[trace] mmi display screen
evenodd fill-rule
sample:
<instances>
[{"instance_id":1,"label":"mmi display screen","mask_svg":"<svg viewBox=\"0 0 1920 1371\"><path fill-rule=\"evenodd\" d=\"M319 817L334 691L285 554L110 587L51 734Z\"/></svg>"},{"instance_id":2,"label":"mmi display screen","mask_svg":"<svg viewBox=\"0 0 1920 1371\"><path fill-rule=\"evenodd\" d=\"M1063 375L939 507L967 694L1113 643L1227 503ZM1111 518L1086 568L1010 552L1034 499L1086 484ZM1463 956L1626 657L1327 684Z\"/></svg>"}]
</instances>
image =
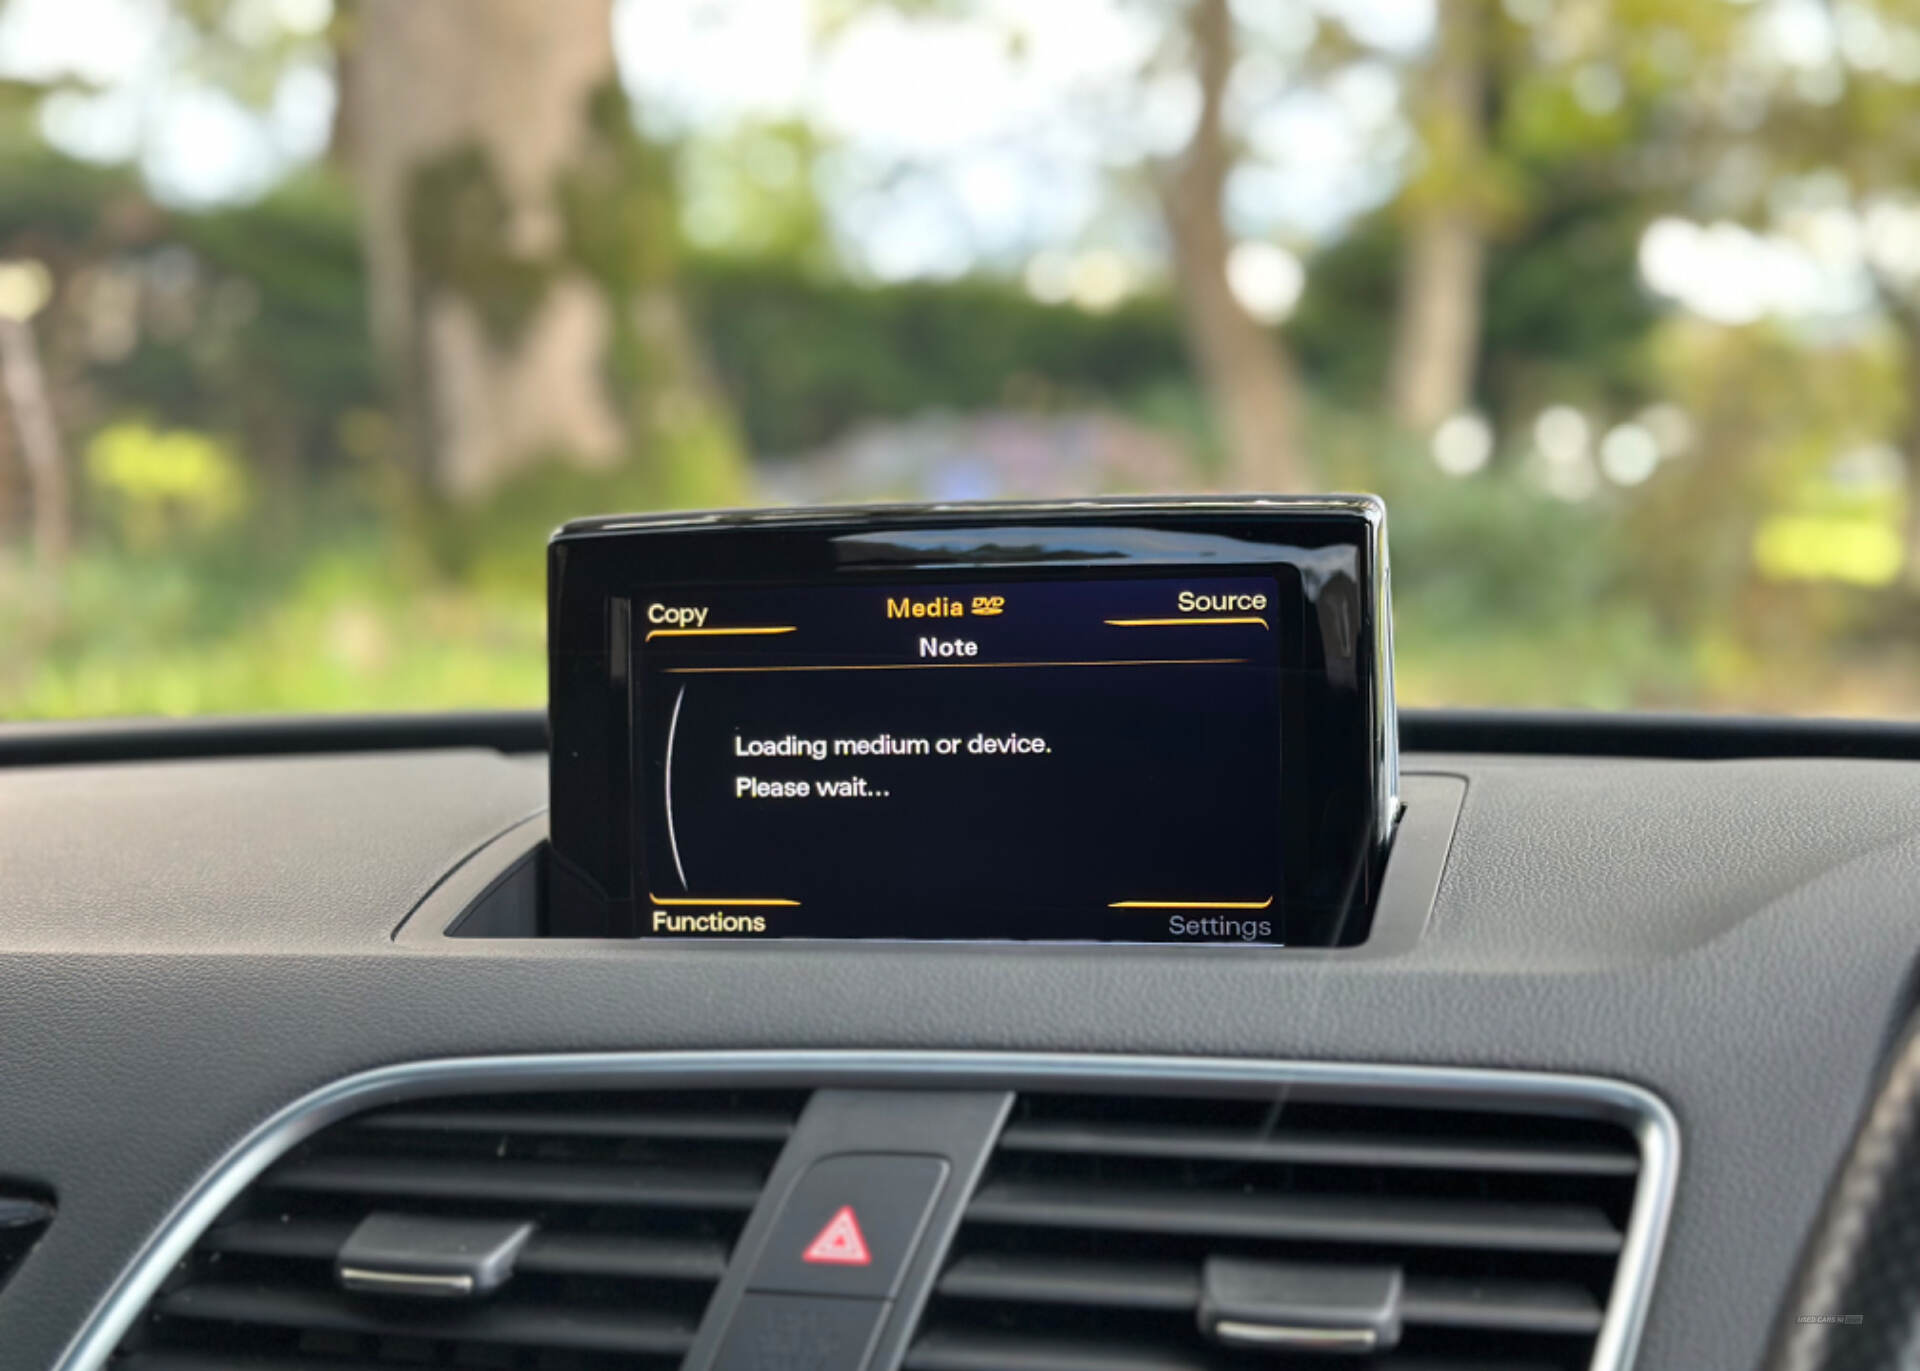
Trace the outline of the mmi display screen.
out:
<instances>
[{"instance_id":1,"label":"mmi display screen","mask_svg":"<svg viewBox=\"0 0 1920 1371\"><path fill-rule=\"evenodd\" d=\"M1298 576L1289 567L1197 575L821 585L680 587L631 600L637 931L642 937L976 939L1205 943L1283 942L1282 687L1298 625Z\"/></svg>"}]
</instances>

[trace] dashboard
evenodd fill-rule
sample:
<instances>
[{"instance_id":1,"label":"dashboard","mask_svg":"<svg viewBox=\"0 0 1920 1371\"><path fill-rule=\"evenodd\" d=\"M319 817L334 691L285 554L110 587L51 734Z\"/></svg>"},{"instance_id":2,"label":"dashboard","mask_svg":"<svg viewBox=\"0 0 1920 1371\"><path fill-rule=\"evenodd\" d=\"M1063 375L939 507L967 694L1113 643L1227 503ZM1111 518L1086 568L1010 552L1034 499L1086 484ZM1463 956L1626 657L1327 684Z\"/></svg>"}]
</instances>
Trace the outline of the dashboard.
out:
<instances>
[{"instance_id":1,"label":"dashboard","mask_svg":"<svg viewBox=\"0 0 1920 1371\"><path fill-rule=\"evenodd\" d=\"M1329 951L1194 948L712 944L396 937L410 915L476 851L544 810L545 756L473 747L21 766L0 775L0 867L8 872L0 963L0 1176L53 1194L58 1214L0 1294L0 1341L9 1367L53 1367L134 1259L203 1176L262 1121L328 1083L397 1063L496 1055L829 1049L1121 1054L1248 1060L1413 1064L1577 1073L1637 1083L1667 1103L1679 1125L1678 1185L1636 1364L1646 1367L1756 1366L1819 1205L1911 1002L1920 770L1913 762L1807 758L1706 761L1409 751L1406 774L1461 780L1464 797L1429 919L1410 946Z\"/></svg>"},{"instance_id":2,"label":"dashboard","mask_svg":"<svg viewBox=\"0 0 1920 1371\"><path fill-rule=\"evenodd\" d=\"M1198 1325L1212 1351L1108 1365L1242 1366L1260 1338L1404 1339L1437 1366L1493 1365L1450 1339L1465 1298L1421 1253L1457 1241L1449 1216L1467 1199L1498 1201L1508 1247L1562 1254L1575 1284L1598 1271L1589 1305L1535 1306L1511 1364L1753 1368L1795 1309L1795 1270L1913 1005L1920 857L1920 739L1899 727L1412 713L1399 715L1398 826L1359 942L1209 936L1198 941L853 937L903 898L887 876L804 937L640 937L612 925L541 937L556 829L544 720L537 715L0 729L0 1202L37 1205L35 1241L0 1258L0 1365L11 1368L293 1366L256 1351L232 1362L139 1338L187 1310L213 1234L254 1186L306 1166L312 1187L349 1116L455 1091L505 1139L534 1091L568 1091L561 1111L672 1106L671 1135L697 1106L781 1115L754 1181L735 1217L663 1366L830 1365L737 1358L747 1334L899 1243L897 1283L848 1287L875 1310L844 1365L948 1368L1017 1363L971 1345L965 1317L1037 1252L1086 1257L1059 1229L1074 1217L1169 1241L1186 1274L1105 1289L1156 1335ZM1297 1109L1296 1133L1194 1145L1259 1168L1270 1233L1309 1247L1349 1220L1340 1243L1412 1253L1335 1289L1296 1262L1251 1261L1245 1218L1152 1191L1122 1221L1054 1193L1089 1154L1098 1188L1212 1175L1205 1165L1157 1172L1155 1127L1185 1146L1258 1100ZM905 1238L798 1199L816 1168L868 1152L915 1159L899 1179L937 1174ZM1466 1191L1418 1178L1433 1167L1378 1130L1435 1129L1442 1104L1501 1143L1502 1175ZM537 1273L579 1247L559 1217L505 1227L493 1204L493 1247ZM805 622L818 603L665 597L741 624ZM366 1358L410 1325L333 1289ZM348 1247L379 1280L379 1238L431 1254L443 1231L392 1233L368 1219ZM1382 1186L1368 1156L1413 1187L1389 1215L1354 1207ZM835 737L830 719L775 720L763 739ZM756 1254L792 1241L809 1271L772 1277ZM1590 1195L1611 1237L1581 1236L1565 1201ZM1568 1175L1528 1180L1526 1155L1545 1137ZM1503 1257L1486 1268L1477 1299L1537 1262ZM1295 1315L1303 1291L1351 1320L1335 1328ZM992 578L966 581L952 601L1025 593ZM430 1266L386 1279L494 1280L477 1266L450 1278ZM738 1119L714 1126L718 1150L749 1146ZM1174 592L1257 595L1229 577ZM1084 1282L1040 1296L1063 1306L1093 1298ZM232 1240L267 1272L293 1260ZM579 1138L607 1127L563 1120L540 1127ZM281 1215L343 1221L319 1201ZM1092 1319L1040 1331L1088 1337ZM1556 1121L1513 1131L1513 1111ZM1002 1339L1033 1330L996 1314ZM1277 1189L1312 1172L1311 1195Z\"/></svg>"}]
</instances>

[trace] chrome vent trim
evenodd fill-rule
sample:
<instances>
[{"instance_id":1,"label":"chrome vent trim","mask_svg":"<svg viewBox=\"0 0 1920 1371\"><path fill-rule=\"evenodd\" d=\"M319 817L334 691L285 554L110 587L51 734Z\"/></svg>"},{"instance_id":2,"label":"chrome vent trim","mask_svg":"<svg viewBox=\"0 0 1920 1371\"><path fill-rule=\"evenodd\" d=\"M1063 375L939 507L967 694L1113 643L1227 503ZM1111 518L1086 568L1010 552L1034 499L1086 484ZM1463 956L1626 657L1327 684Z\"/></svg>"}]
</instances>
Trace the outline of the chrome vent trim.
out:
<instances>
[{"instance_id":1,"label":"chrome vent trim","mask_svg":"<svg viewBox=\"0 0 1920 1371\"><path fill-rule=\"evenodd\" d=\"M484 1365L565 1353L586 1366L677 1366L691 1346L733 1248L807 1102L808 1092L723 1089L460 1095L357 1113L322 1130L272 1163L201 1237L138 1322L138 1345L116 1353L112 1371L187 1371L191 1368L397 1365L465 1358ZM511 1246L492 1273L428 1274L406 1267L423 1250L467 1258L491 1231ZM401 1266L381 1268L352 1262L390 1258L398 1242ZM372 1231L356 1259L347 1254Z\"/></svg>"},{"instance_id":2,"label":"chrome vent trim","mask_svg":"<svg viewBox=\"0 0 1920 1371\"><path fill-rule=\"evenodd\" d=\"M1257 1094L1022 1092L973 1193L905 1363L908 1371L984 1371L988 1368L1138 1367L1138 1371L1187 1371L1241 1364L1229 1352L1258 1343L1373 1353L1381 1367L1591 1368L1639 1185L1642 1151L1623 1121L1515 1109L1481 1099L1414 1106L1361 1091L1293 1089ZM1209 1318L1215 1298L1258 1309L1268 1297L1317 1310L1352 1297L1351 1326L1278 1317L1261 1326Z\"/></svg>"},{"instance_id":3,"label":"chrome vent trim","mask_svg":"<svg viewBox=\"0 0 1920 1371\"><path fill-rule=\"evenodd\" d=\"M322 1086L283 1108L244 1137L202 1176L125 1268L55 1364L53 1371L100 1371L170 1272L234 1199L277 1160L331 1123L380 1106L462 1091L870 1087L1052 1089L1206 1092L1289 1087L1363 1090L1416 1105L1478 1099L1487 1107L1604 1118L1628 1126L1640 1145L1640 1180L1622 1236L1620 1258L1591 1371L1627 1371L1639 1343L1672 1208L1680 1159L1680 1133L1672 1112L1658 1096L1639 1086L1602 1078L1553 1073L1383 1064L1023 1053L814 1051L708 1052L563 1054L443 1059L384 1066Z\"/></svg>"}]
</instances>

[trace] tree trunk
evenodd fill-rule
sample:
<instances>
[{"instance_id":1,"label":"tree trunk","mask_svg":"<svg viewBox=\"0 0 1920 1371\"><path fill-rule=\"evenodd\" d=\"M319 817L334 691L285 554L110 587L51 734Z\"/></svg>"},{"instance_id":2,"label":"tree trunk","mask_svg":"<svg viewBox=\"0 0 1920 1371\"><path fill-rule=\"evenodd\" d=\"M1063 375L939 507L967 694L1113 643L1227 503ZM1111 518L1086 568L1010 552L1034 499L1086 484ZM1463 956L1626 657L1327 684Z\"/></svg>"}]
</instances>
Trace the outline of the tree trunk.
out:
<instances>
[{"instance_id":1,"label":"tree trunk","mask_svg":"<svg viewBox=\"0 0 1920 1371\"><path fill-rule=\"evenodd\" d=\"M1897 329L1903 350L1906 407L1898 442L1904 472L1903 491L1904 500L1902 586L1910 595L1920 596L1920 301L1900 284L1877 271L1872 275L1881 305Z\"/></svg>"},{"instance_id":2,"label":"tree trunk","mask_svg":"<svg viewBox=\"0 0 1920 1371\"><path fill-rule=\"evenodd\" d=\"M1424 433L1467 407L1472 398L1481 327L1484 243L1469 213L1454 208L1422 211L1408 230L1390 380L1392 412L1404 428Z\"/></svg>"},{"instance_id":3,"label":"tree trunk","mask_svg":"<svg viewBox=\"0 0 1920 1371\"><path fill-rule=\"evenodd\" d=\"M1226 272L1232 240L1225 220L1224 197L1232 160L1223 123L1223 102L1237 51L1229 0L1195 0L1189 16L1202 94L1202 108L1191 139L1160 186L1164 216L1169 230L1186 338L1221 431L1231 484L1245 490L1292 492L1310 488L1310 478L1298 445L1298 388L1289 357L1280 341L1249 313L1233 293Z\"/></svg>"},{"instance_id":4,"label":"tree trunk","mask_svg":"<svg viewBox=\"0 0 1920 1371\"><path fill-rule=\"evenodd\" d=\"M1410 193L1398 318L1390 367L1389 402L1397 421L1411 430L1423 432L1465 408L1471 401L1481 333L1485 243L1474 188L1485 156L1483 26L1480 0L1441 0L1434 60L1416 94L1416 119L1425 140L1429 165Z\"/></svg>"},{"instance_id":5,"label":"tree trunk","mask_svg":"<svg viewBox=\"0 0 1920 1371\"><path fill-rule=\"evenodd\" d=\"M72 542L72 515L68 481L56 422L30 321L0 315L0 378L14 422L27 480L32 542L36 562L43 568L56 569L65 561Z\"/></svg>"},{"instance_id":6,"label":"tree trunk","mask_svg":"<svg viewBox=\"0 0 1920 1371\"><path fill-rule=\"evenodd\" d=\"M479 495L538 458L555 455L586 466L616 461L629 439L604 381L614 302L566 254L560 183L591 141L590 102L595 92L615 79L608 0L365 0L350 11L351 71L341 129L361 196L375 338L398 388L421 464L434 487L455 497Z\"/></svg>"},{"instance_id":7,"label":"tree trunk","mask_svg":"<svg viewBox=\"0 0 1920 1371\"><path fill-rule=\"evenodd\" d=\"M1900 445L1904 469L1904 557L1902 583L1908 594L1920 596L1920 305L1907 304L1892 311L1901 331L1905 354L1907 412Z\"/></svg>"},{"instance_id":8,"label":"tree trunk","mask_svg":"<svg viewBox=\"0 0 1920 1371\"><path fill-rule=\"evenodd\" d=\"M14 528L20 496L16 495L13 454L13 421L4 385L0 382L0 547L5 544Z\"/></svg>"}]
</instances>

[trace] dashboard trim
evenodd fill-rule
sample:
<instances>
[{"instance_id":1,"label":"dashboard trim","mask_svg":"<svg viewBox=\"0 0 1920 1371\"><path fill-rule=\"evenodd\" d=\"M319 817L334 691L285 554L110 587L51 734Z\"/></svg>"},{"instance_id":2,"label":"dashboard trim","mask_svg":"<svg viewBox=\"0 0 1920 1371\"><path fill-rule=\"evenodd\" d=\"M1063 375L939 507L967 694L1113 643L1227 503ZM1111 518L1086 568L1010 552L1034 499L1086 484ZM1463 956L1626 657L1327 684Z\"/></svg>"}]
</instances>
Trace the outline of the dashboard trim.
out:
<instances>
[{"instance_id":1,"label":"dashboard trim","mask_svg":"<svg viewBox=\"0 0 1920 1371\"><path fill-rule=\"evenodd\" d=\"M1673 1112L1659 1096L1638 1085L1607 1078L1547 1072L1370 1063L1002 1052L767 1050L550 1054L437 1059L388 1065L346 1077L312 1090L259 1124L201 1176L121 1273L54 1365L54 1371L100 1371L168 1274L222 1212L264 1170L299 1142L351 1113L418 1096L477 1084L542 1089L622 1088L707 1083L747 1086L876 1086L1027 1089L1113 1086L1131 1080L1199 1092L1264 1087L1338 1087L1368 1089L1408 1102L1464 1096L1546 1112L1608 1118L1629 1126L1639 1140L1641 1169L1606 1312L1590 1371L1628 1371L1643 1329L1677 1186L1681 1135Z\"/></svg>"},{"instance_id":2,"label":"dashboard trim","mask_svg":"<svg viewBox=\"0 0 1920 1371\"><path fill-rule=\"evenodd\" d=\"M1401 708L1395 713L1401 752L1474 755L1716 760L1774 758L1920 760L1920 723L1902 720L1531 709ZM477 747L519 757L545 753L548 745L545 711L503 709L494 711L307 714L0 722L0 768L223 758L251 758Z\"/></svg>"}]
</instances>

